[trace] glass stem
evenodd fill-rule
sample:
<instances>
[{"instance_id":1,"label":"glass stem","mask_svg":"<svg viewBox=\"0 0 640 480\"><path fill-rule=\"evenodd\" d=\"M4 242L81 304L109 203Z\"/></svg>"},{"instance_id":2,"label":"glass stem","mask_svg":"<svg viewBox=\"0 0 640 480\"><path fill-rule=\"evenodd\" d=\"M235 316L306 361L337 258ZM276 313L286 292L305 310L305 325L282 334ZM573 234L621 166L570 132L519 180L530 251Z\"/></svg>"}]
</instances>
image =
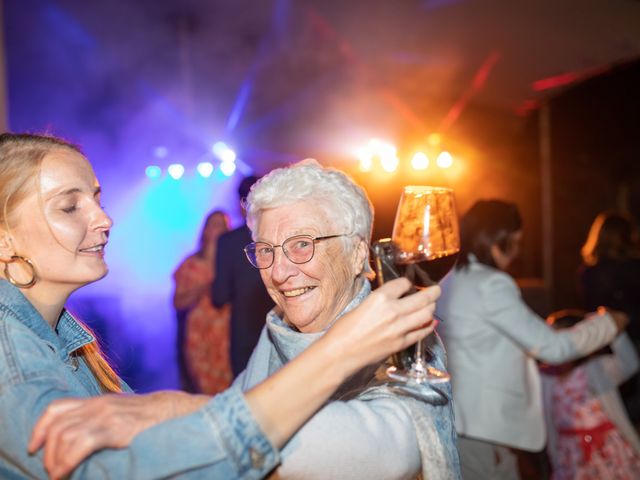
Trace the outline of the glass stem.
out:
<instances>
[{"instance_id":1,"label":"glass stem","mask_svg":"<svg viewBox=\"0 0 640 480\"><path fill-rule=\"evenodd\" d=\"M426 375L427 371L427 366L424 359L424 348L423 341L419 340L415 346L415 360L412 366L412 368L418 376Z\"/></svg>"}]
</instances>

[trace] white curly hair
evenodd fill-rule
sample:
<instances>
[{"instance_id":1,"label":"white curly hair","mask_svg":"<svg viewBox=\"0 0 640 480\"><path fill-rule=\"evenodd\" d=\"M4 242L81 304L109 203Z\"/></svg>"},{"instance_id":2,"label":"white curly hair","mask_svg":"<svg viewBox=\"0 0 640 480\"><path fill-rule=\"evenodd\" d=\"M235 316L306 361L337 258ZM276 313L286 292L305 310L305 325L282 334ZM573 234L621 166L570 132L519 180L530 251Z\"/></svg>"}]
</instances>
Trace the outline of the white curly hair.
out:
<instances>
[{"instance_id":1,"label":"white curly hair","mask_svg":"<svg viewBox=\"0 0 640 480\"><path fill-rule=\"evenodd\" d=\"M371 241L373 214L373 207L364 189L353 181L347 174L336 169L324 167L315 159L306 159L289 166L273 170L253 185L246 199L247 224L254 234L263 211L295 203L299 201L311 202L321 208L340 230L361 238L369 245ZM345 251L349 252L355 248L355 243L346 236L343 240ZM365 273L371 274L368 256L365 262Z\"/></svg>"}]
</instances>

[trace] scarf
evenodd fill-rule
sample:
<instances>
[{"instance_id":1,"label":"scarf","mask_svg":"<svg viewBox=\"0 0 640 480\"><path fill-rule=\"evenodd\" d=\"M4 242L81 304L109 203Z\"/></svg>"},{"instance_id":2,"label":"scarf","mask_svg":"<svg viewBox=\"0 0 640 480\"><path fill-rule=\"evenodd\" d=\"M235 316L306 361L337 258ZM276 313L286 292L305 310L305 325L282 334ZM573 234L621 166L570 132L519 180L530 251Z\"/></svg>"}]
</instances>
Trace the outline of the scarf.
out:
<instances>
[{"instance_id":1,"label":"scarf","mask_svg":"<svg viewBox=\"0 0 640 480\"><path fill-rule=\"evenodd\" d=\"M415 429L422 462L422 478L432 480L452 480L460 478L459 464L451 396L451 387L448 382L435 385L427 384L418 388L421 399L414 398L399 390L394 382L388 380L384 373L389 363L389 359L381 364L366 367L350 377L332 396L332 400L343 400L355 399L368 401L391 396L410 410ZM326 332L302 333L291 328L272 310L267 316L267 331L272 347L269 359L269 373L273 373L307 348ZM430 365L444 371L446 360L444 348L437 334L433 332L424 342L431 354ZM355 308L372 292L368 281L364 281L360 291L334 321Z\"/></svg>"}]
</instances>

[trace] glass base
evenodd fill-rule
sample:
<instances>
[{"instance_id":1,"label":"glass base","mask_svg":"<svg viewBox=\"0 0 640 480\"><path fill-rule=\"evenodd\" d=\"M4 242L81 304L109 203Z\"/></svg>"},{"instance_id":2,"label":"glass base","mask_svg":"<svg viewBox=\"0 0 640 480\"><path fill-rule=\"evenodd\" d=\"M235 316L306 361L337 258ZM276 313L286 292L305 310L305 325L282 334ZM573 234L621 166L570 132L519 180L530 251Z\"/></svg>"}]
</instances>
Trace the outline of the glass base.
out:
<instances>
[{"instance_id":1,"label":"glass base","mask_svg":"<svg viewBox=\"0 0 640 480\"><path fill-rule=\"evenodd\" d=\"M429 383L434 384L448 382L451 376L447 373L427 365L421 369L401 370L394 366L390 366L386 371L388 377L399 382L404 382L408 384L420 384Z\"/></svg>"}]
</instances>

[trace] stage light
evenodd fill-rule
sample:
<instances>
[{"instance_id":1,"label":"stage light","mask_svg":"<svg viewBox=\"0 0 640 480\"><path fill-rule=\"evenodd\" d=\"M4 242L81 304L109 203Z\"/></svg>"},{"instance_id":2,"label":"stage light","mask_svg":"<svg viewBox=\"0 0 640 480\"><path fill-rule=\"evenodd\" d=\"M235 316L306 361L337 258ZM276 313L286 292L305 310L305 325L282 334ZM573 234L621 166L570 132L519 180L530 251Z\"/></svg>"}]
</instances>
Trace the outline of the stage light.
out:
<instances>
[{"instance_id":1,"label":"stage light","mask_svg":"<svg viewBox=\"0 0 640 480\"><path fill-rule=\"evenodd\" d=\"M213 172L214 168L213 164L209 162L202 162L197 165L197 170L200 175L204 178L206 178L210 177Z\"/></svg>"},{"instance_id":2,"label":"stage light","mask_svg":"<svg viewBox=\"0 0 640 480\"><path fill-rule=\"evenodd\" d=\"M172 178L176 180L180 179L183 175L185 169L183 165L179 164L170 164L167 170L169 174Z\"/></svg>"},{"instance_id":3,"label":"stage light","mask_svg":"<svg viewBox=\"0 0 640 480\"><path fill-rule=\"evenodd\" d=\"M416 152L413 157L411 161L411 166L416 170L424 170L428 168L429 164L429 160L426 154L422 152Z\"/></svg>"},{"instance_id":4,"label":"stage light","mask_svg":"<svg viewBox=\"0 0 640 480\"><path fill-rule=\"evenodd\" d=\"M381 159L387 157L395 157L397 153L396 147L390 143L381 141L381 140L374 138L369 141L368 146L369 151L374 155L378 155Z\"/></svg>"},{"instance_id":5,"label":"stage light","mask_svg":"<svg viewBox=\"0 0 640 480\"><path fill-rule=\"evenodd\" d=\"M236 169L236 165L234 162L230 161L223 161L220 165L220 170L226 177L232 176Z\"/></svg>"},{"instance_id":6,"label":"stage light","mask_svg":"<svg viewBox=\"0 0 640 480\"><path fill-rule=\"evenodd\" d=\"M445 169L450 168L453 164L453 158L451 154L447 151L442 151L438 156L436 162L439 167Z\"/></svg>"},{"instance_id":7,"label":"stage light","mask_svg":"<svg viewBox=\"0 0 640 480\"><path fill-rule=\"evenodd\" d=\"M372 167L372 155L370 151L366 148L362 148L357 151L357 156L359 160L359 169L363 172L367 172L371 171Z\"/></svg>"},{"instance_id":8,"label":"stage light","mask_svg":"<svg viewBox=\"0 0 640 480\"><path fill-rule=\"evenodd\" d=\"M380 158L381 166L385 171L391 173L393 172L398 168L399 160L396 155L386 155Z\"/></svg>"},{"instance_id":9,"label":"stage light","mask_svg":"<svg viewBox=\"0 0 640 480\"><path fill-rule=\"evenodd\" d=\"M157 178L161 176L162 171L160 167L155 165L149 165L151 166L147 166L145 170L145 174L147 177L152 179Z\"/></svg>"},{"instance_id":10,"label":"stage light","mask_svg":"<svg viewBox=\"0 0 640 480\"><path fill-rule=\"evenodd\" d=\"M235 162L236 158L236 153L222 141L218 141L212 146L212 151L221 161L226 162Z\"/></svg>"}]
</instances>

